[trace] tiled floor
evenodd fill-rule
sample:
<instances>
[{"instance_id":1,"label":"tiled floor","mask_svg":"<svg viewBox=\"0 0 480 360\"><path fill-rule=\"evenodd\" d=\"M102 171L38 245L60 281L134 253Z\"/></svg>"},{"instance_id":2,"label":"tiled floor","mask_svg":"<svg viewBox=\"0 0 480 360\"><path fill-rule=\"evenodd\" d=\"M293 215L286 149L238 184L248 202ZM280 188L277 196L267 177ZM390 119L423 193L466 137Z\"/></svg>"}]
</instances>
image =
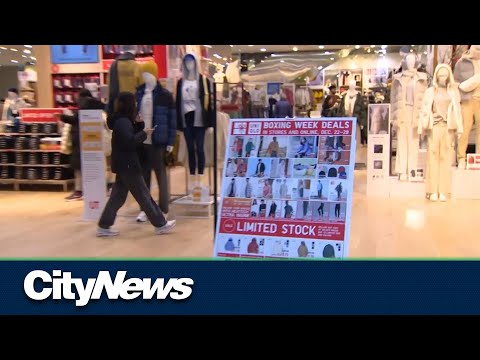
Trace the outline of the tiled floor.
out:
<instances>
[{"instance_id":1,"label":"tiled floor","mask_svg":"<svg viewBox=\"0 0 480 360\"><path fill-rule=\"evenodd\" d=\"M174 234L159 236L154 235L151 225L134 223L138 208L131 198L120 212L116 225L121 232L121 237L110 239L99 239L95 237L95 224L81 221L83 202L66 203L63 199L67 194L60 192L37 192L17 191L0 191L0 257L150 257L211 257L213 246L213 219L179 219ZM356 258L437 258L480 257L480 232L476 227L480 222L480 201L468 200L431 203L424 198L395 198L375 199L365 197L366 175L364 171L357 171L355 176L353 212L351 225L350 256ZM184 192L184 175L178 171L172 177L173 193Z\"/></svg>"}]
</instances>

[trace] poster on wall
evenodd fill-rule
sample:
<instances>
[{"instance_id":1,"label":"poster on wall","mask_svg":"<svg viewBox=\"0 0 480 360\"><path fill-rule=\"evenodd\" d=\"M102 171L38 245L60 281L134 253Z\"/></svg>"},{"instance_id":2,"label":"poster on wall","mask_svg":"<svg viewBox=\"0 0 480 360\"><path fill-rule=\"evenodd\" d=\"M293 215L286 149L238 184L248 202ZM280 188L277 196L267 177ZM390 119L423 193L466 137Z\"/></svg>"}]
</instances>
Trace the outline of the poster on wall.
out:
<instances>
[{"instance_id":1,"label":"poster on wall","mask_svg":"<svg viewBox=\"0 0 480 360\"><path fill-rule=\"evenodd\" d=\"M51 55L51 64L67 64L90 63L99 63L99 45L50 45Z\"/></svg>"},{"instance_id":2,"label":"poster on wall","mask_svg":"<svg viewBox=\"0 0 480 360\"><path fill-rule=\"evenodd\" d=\"M367 173L367 196L389 196L390 160L390 104L369 104L368 109L368 140Z\"/></svg>"},{"instance_id":3,"label":"poster on wall","mask_svg":"<svg viewBox=\"0 0 480 360\"><path fill-rule=\"evenodd\" d=\"M219 207L219 218L215 237L214 258L294 259L305 259L344 258L348 256L348 246L350 231L355 153L355 132L356 120L352 118L300 118L291 120L279 119L232 119L229 128Z\"/></svg>"},{"instance_id":4,"label":"poster on wall","mask_svg":"<svg viewBox=\"0 0 480 360\"><path fill-rule=\"evenodd\" d=\"M467 164L466 166L467 170L480 170L480 154L467 154Z\"/></svg>"},{"instance_id":5,"label":"poster on wall","mask_svg":"<svg viewBox=\"0 0 480 360\"><path fill-rule=\"evenodd\" d=\"M79 110L80 133L81 159L84 207L83 220L95 220L99 219L106 203L106 163L104 145L104 122L102 110Z\"/></svg>"}]
</instances>

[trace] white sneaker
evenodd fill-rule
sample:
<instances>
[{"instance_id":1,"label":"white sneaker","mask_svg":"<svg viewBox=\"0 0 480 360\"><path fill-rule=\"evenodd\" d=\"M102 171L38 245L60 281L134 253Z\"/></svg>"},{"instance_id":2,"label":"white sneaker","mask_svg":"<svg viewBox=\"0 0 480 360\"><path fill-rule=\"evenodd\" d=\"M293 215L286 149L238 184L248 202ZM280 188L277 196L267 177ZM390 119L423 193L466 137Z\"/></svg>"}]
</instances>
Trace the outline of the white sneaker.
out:
<instances>
[{"instance_id":1,"label":"white sneaker","mask_svg":"<svg viewBox=\"0 0 480 360\"><path fill-rule=\"evenodd\" d=\"M155 228L155 234L159 235L164 234L169 232L174 228L176 224L176 220L169 220L171 221L167 221L167 222L164 226Z\"/></svg>"},{"instance_id":2,"label":"white sneaker","mask_svg":"<svg viewBox=\"0 0 480 360\"><path fill-rule=\"evenodd\" d=\"M458 169L465 169L466 167L465 159L460 159L458 163Z\"/></svg>"},{"instance_id":3,"label":"white sneaker","mask_svg":"<svg viewBox=\"0 0 480 360\"><path fill-rule=\"evenodd\" d=\"M96 236L99 237L104 237L117 236L119 235L119 231L111 228L106 229L99 227L97 229Z\"/></svg>"},{"instance_id":4,"label":"white sneaker","mask_svg":"<svg viewBox=\"0 0 480 360\"><path fill-rule=\"evenodd\" d=\"M447 197L443 194L440 194L439 196L439 200L442 202L446 202L447 201Z\"/></svg>"},{"instance_id":5,"label":"white sneaker","mask_svg":"<svg viewBox=\"0 0 480 360\"><path fill-rule=\"evenodd\" d=\"M136 220L138 222L142 222L142 223L147 221L147 217L145 213L146 212L141 211L137 217Z\"/></svg>"},{"instance_id":6,"label":"white sneaker","mask_svg":"<svg viewBox=\"0 0 480 360\"><path fill-rule=\"evenodd\" d=\"M438 194L436 193L432 194L430 196L430 201L434 201L434 202L438 201Z\"/></svg>"}]
</instances>

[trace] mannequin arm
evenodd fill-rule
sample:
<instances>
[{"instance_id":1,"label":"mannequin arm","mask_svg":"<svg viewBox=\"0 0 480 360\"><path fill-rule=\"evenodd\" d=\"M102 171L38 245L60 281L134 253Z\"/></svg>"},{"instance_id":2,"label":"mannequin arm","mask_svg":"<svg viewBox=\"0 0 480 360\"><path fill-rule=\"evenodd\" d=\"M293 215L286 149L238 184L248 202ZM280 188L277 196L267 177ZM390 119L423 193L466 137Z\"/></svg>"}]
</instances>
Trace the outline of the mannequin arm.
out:
<instances>
[{"instance_id":1,"label":"mannequin arm","mask_svg":"<svg viewBox=\"0 0 480 360\"><path fill-rule=\"evenodd\" d=\"M478 87L480 86L480 74L477 74L466 80L460 83L459 87L462 91L466 92L470 92L474 90Z\"/></svg>"}]
</instances>

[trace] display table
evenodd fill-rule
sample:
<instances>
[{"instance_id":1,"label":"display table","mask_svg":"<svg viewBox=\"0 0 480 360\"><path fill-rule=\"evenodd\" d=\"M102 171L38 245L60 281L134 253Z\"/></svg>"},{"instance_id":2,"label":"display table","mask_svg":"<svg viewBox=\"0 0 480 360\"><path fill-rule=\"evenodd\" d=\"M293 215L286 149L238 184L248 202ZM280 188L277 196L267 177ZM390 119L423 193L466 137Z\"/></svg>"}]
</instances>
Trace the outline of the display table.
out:
<instances>
[{"instance_id":1,"label":"display table","mask_svg":"<svg viewBox=\"0 0 480 360\"><path fill-rule=\"evenodd\" d=\"M453 169L452 172L452 199L480 199L480 170L471 170Z\"/></svg>"},{"instance_id":2,"label":"display table","mask_svg":"<svg viewBox=\"0 0 480 360\"><path fill-rule=\"evenodd\" d=\"M175 207L175 213L177 218L209 218L212 216L213 212L214 197L210 196L208 201L193 201L191 196L184 196L172 202Z\"/></svg>"}]
</instances>

